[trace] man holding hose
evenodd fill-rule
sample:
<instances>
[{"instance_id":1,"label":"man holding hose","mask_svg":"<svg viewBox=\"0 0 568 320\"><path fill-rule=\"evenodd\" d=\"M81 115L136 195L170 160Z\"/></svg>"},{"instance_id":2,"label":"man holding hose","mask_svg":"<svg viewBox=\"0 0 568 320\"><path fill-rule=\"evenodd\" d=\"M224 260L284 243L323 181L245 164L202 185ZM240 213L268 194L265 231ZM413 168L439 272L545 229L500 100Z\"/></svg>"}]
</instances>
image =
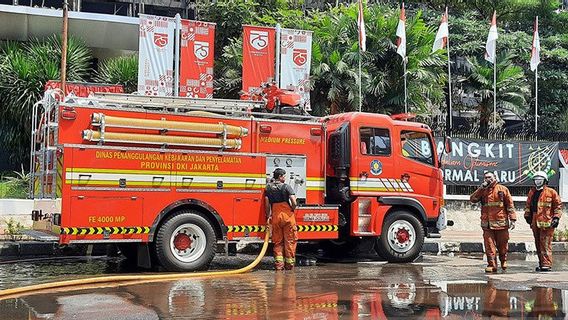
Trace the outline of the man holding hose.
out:
<instances>
[{"instance_id":1,"label":"man holding hose","mask_svg":"<svg viewBox=\"0 0 568 320\"><path fill-rule=\"evenodd\" d=\"M295 264L295 255L298 236L297 235L297 228L294 211L297 205L295 193L291 186L285 183L286 170L278 168L273 171L273 179L267 184L265 192L265 207L268 224L271 224L273 248L276 270L292 270Z\"/></svg>"}]
</instances>

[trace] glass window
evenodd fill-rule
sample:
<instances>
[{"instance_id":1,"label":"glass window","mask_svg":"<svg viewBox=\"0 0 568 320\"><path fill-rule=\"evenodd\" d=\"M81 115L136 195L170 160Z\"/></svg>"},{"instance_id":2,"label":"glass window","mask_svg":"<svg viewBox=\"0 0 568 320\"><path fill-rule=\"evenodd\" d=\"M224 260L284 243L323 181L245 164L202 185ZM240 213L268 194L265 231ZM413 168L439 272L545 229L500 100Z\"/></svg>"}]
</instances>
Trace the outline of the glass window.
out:
<instances>
[{"instance_id":1,"label":"glass window","mask_svg":"<svg viewBox=\"0 0 568 320\"><path fill-rule=\"evenodd\" d=\"M401 134L402 153L404 157L410 158L430 165L434 165L433 150L430 138L428 134L423 132L403 131Z\"/></svg>"},{"instance_id":2,"label":"glass window","mask_svg":"<svg viewBox=\"0 0 568 320\"><path fill-rule=\"evenodd\" d=\"M387 129L371 128L360 128L360 153L363 155L376 155L387 156L391 154L391 142L389 132Z\"/></svg>"}]
</instances>

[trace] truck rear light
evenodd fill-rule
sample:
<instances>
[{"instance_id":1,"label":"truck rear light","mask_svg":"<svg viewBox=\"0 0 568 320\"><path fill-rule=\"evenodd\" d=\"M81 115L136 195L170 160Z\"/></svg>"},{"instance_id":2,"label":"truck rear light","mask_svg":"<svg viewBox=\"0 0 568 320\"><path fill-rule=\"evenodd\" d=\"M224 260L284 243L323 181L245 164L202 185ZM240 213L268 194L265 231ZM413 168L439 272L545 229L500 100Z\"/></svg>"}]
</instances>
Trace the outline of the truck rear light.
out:
<instances>
[{"instance_id":1,"label":"truck rear light","mask_svg":"<svg viewBox=\"0 0 568 320\"><path fill-rule=\"evenodd\" d=\"M273 128L269 125L260 125L260 132L263 133L271 133L272 129Z\"/></svg>"},{"instance_id":2,"label":"truck rear light","mask_svg":"<svg viewBox=\"0 0 568 320\"><path fill-rule=\"evenodd\" d=\"M63 107L62 111L61 112L61 118L67 120L75 120L77 115L75 109L72 107Z\"/></svg>"},{"instance_id":3,"label":"truck rear light","mask_svg":"<svg viewBox=\"0 0 568 320\"><path fill-rule=\"evenodd\" d=\"M321 136L323 132L322 128L311 128L310 130L310 134L313 136Z\"/></svg>"},{"instance_id":4,"label":"truck rear light","mask_svg":"<svg viewBox=\"0 0 568 320\"><path fill-rule=\"evenodd\" d=\"M59 226L61 225L61 214L53 214L53 224Z\"/></svg>"}]
</instances>

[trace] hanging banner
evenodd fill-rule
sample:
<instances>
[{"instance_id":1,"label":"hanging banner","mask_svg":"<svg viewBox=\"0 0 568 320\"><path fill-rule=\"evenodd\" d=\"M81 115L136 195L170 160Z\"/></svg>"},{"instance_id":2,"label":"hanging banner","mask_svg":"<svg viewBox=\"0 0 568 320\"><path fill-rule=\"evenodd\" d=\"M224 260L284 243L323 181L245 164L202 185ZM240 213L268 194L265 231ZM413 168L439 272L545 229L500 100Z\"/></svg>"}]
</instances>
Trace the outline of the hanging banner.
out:
<instances>
[{"instance_id":1,"label":"hanging banner","mask_svg":"<svg viewBox=\"0 0 568 320\"><path fill-rule=\"evenodd\" d=\"M138 91L149 96L173 96L173 90L174 38L176 22L174 18L146 15L140 14L139 37L139 56L138 79Z\"/></svg>"},{"instance_id":2,"label":"hanging banner","mask_svg":"<svg viewBox=\"0 0 568 320\"><path fill-rule=\"evenodd\" d=\"M442 168L446 185L480 185L483 181L483 176L486 171L494 172L500 183L506 186L533 186L532 177L536 171L546 171L549 177L549 185L557 187L559 183L559 155L558 142L519 142L495 140L473 140L457 138L452 138L452 152L442 156ZM443 140L437 140L438 155L443 149Z\"/></svg>"},{"instance_id":3,"label":"hanging banner","mask_svg":"<svg viewBox=\"0 0 568 320\"><path fill-rule=\"evenodd\" d=\"M203 98L213 98L214 61L215 23L187 20L181 20L180 73L180 96L184 97Z\"/></svg>"},{"instance_id":4,"label":"hanging banner","mask_svg":"<svg viewBox=\"0 0 568 320\"><path fill-rule=\"evenodd\" d=\"M275 28L269 27L247 26L243 26L243 59L242 82L243 91L250 92L264 83L274 80L275 66Z\"/></svg>"},{"instance_id":5,"label":"hanging banner","mask_svg":"<svg viewBox=\"0 0 568 320\"><path fill-rule=\"evenodd\" d=\"M310 86L309 81L311 61L312 32L304 30L282 29L281 34L281 43L280 86L284 89L292 90L299 93L304 98L306 110L311 110L310 101Z\"/></svg>"}]
</instances>

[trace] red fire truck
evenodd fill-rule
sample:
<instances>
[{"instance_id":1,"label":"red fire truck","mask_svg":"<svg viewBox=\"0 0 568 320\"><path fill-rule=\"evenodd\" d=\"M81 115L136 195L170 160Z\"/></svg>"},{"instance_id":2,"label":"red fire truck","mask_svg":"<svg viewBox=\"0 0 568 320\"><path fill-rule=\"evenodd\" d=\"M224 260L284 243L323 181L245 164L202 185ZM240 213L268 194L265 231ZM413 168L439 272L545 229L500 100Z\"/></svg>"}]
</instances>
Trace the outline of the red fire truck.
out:
<instances>
[{"instance_id":1,"label":"red fire truck","mask_svg":"<svg viewBox=\"0 0 568 320\"><path fill-rule=\"evenodd\" d=\"M116 243L127 256L136 257L139 264L144 266L157 262L167 270L197 270L207 268L214 256L218 245L227 247L242 239L262 241L265 232L264 187L274 169L280 167L287 171L287 182L294 188L300 205L296 212L300 240L324 240L338 252L374 245L381 256L392 262L409 262L419 255L425 237L437 237L446 224L442 193L443 181L431 130L424 124L392 119L385 115L354 112L319 118L302 115L286 115L262 112L263 102L232 100L146 97L106 93L94 98L75 98L62 103L49 94L34 108L31 165L34 182L30 192L36 204L32 213L35 237L58 240L62 244L85 243Z\"/></svg>"}]
</instances>

